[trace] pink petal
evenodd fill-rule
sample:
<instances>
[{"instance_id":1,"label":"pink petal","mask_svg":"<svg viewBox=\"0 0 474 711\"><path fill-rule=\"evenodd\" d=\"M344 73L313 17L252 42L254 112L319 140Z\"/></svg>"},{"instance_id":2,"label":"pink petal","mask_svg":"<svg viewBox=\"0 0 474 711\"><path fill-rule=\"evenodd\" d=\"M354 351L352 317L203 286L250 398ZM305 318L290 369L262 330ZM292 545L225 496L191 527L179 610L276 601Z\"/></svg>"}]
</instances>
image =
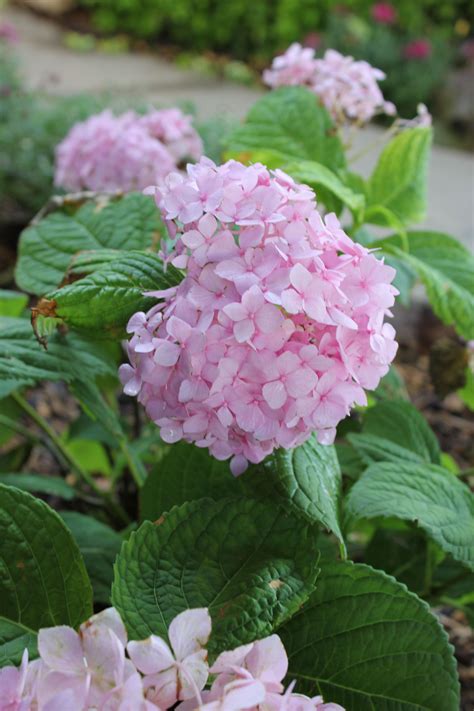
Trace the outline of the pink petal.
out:
<instances>
[{"instance_id":1,"label":"pink petal","mask_svg":"<svg viewBox=\"0 0 474 711\"><path fill-rule=\"evenodd\" d=\"M281 312L276 306L267 303L260 308L256 314L255 321L262 333L268 334L278 330L284 320L283 314Z\"/></svg>"},{"instance_id":2,"label":"pink petal","mask_svg":"<svg viewBox=\"0 0 474 711\"><path fill-rule=\"evenodd\" d=\"M251 338L255 331L254 323L249 319L245 319L234 324L234 336L238 343L242 343L247 341Z\"/></svg>"},{"instance_id":3,"label":"pink petal","mask_svg":"<svg viewBox=\"0 0 474 711\"><path fill-rule=\"evenodd\" d=\"M244 293L242 297L242 304L248 312L253 314L257 312L265 303L265 299L263 293L257 285L253 286Z\"/></svg>"},{"instance_id":4,"label":"pink petal","mask_svg":"<svg viewBox=\"0 0 474 711\"><path fill-rule=\"evenodd\" d=\"M102 625L107 627L114 632L123 646L125 646L127 642L127 633L124 625L118 612L115 608L110 607L94 615L85 623L81 627L81 632L91 625Z\"/></svg>"},{"instance_id":5,"label":"pink petal","mask_svg":"<svg viewBox=\"0 0 474 711\"><path fill-rule=\"evenodd\" d=\"M219 655L210 669L211 674L220 674L220 673L232 671L232 667L239 667L243 666L244 660L253 647L254 642L249 644L242 645L230 651L223 652Z\"/></svg>"},{"instance_id":6,"label":"pink petal","mask_svg":"<svg viewBox=\"0 0 474 711\"><path fill-rule=\"evenodd\" d=\"M208 641L211 631L211 619L206 608L198 608L185 611L177 615L171 623L168 632L169 638L177 659L179 661L192 654L200 650Z\"/></svg>"},{"instance_id":7,"label":"pink petal","mask_svg":"<svg viewBox=\"0 0 474 711\"><path fill-rule=\"evenodd\" d=\"M241 303L235 302L224 306L223 311L231 320L236 321L240 321L247 318L247 310Z\"/></svg>"},{"instance_id":8,"label":"pink petal","mask_svg":"<svg viewBox=\"0 0 474 711\"><path fill-rule=\"evenodd\" d=\"M72 628L65 626L57 626L52 628L45 628L40 630L38 636L38 648L41 658L52 670L65 673L85 673L84 655L80 637Z\"/></svg>"},{"instance_id":9,"label":"pink petal","mask_svg":"<svg viewBox=\"0 0 474 711\"><path fill-rule=\"evenodd\" d=\"M300 369L288 375L286 381L286 386L289 394L294 397L303 397L309 394L314 388L318 379L314 371L308 368L300 368Z\"/></svg>"},{"instance_id":10,"label":"pink petal","mask_svg":"<svg viewBox=\"0 0 474 711\"><path fill-rule=\"evenodd\" d=\"M313 277L309 271L302 265L298 263L291 269L290 276L290 281L292 285L295 289L301 293L304 293L311 283Z\"/></svg>"},{"instance_id":11,"label":"pink petal","mask_svg":"<svg viewBox=\"0 0 474 711\"><path fill-rule=\"evenodd\" d=\"M271 408L276 410L283 406L287 399L287 393L284 384L280 381L274 381L264 385L262 391L265 400Z\"/></svg>"},{"instance_id":12,"label":"pink petal","mask_svg":"<svg viewBox=\"0 0 474 711\"><path fill-rule=\"evenodd\" d=\"M286 289L281 294L281 302L284 309L289 313L294 314L298 313L302 311L303 302L301 296L293 289Z\"/></svg>"},{"instance_id":13,"label":"pink petal","mask_svg":"<svg viewBox=\"0 0 474 711\"><path fill-rule=\"evenodd\" d=\"M160 638L152 634L149 638L139 641L130 641L127 646L127 651L130 658L137 669L144 674L155 674L171 667L175 661L174 657L168 645Z\"/></svg>"},{"instance_id":14,"label":"pink petal","mask_svg":"<svg viewBox=\"0 0 474 711\"><path fill-rule=\"evenodd\" d=\"M287 674L288 668L288 658L284 647L279 636L274 634L262 640L257 641L254 645L246 660L246 666L252 676L266 684L279 684Z\"/></svg>"},{"instance_id":15,"label":"pink petal","mask_svg":"<svg viewBox=\"0 0 474 711\"><path fill-rule=\"evenodd\" d=\"M181 353L181 349L179 345L165 340L160 340L155 351L154 360L156 363L165 367L173 367L177 362Z\"/></svg>"}]
</instances>

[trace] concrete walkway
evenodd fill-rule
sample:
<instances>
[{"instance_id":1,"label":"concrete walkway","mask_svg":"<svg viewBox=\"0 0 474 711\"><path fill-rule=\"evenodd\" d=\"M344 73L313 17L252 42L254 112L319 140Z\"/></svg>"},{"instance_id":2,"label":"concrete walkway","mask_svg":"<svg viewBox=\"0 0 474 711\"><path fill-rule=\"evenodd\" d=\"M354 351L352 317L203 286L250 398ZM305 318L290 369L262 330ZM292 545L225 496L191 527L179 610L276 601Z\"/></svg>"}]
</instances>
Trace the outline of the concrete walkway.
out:
<instances>
[{"instance_id":1,"label":"concrete walkway","mask_svg":"<svg viewBox=\"0 0 474 711\"><path fill-rule=\"evenodd\" d=\"M246 87L204 75L182 70L151 54L129 54L75 53L63 46L61 30L54 24L16 7L6 7L1 14L2 18L14 24L20 35L21 40L17 47L26 83L31 89L40 89L48 94L63 95L81 92L111 92L135 99L146 100L162 106L185 100L194 102L199 118L205 119L220 113L243 118L250 107L262 93L259 89ZM434 146L430 172L428 216L422 227L444 231L456 237L474 250L474 157L467 153L447 148ZM377 139L380 133L377 128L369 127L360 133L355 151ZM355 168L368 176L377 156L377 151L366 155L355 164Z\"/></svg>"}]
</instances>

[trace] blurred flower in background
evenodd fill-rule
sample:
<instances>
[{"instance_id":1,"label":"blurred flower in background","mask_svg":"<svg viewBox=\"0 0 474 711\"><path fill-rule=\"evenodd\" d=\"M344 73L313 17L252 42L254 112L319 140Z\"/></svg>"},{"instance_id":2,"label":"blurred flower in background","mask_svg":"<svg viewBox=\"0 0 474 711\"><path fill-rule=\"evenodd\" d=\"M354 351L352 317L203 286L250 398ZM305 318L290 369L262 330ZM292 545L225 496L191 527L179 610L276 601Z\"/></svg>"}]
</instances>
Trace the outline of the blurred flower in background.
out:
<instances>
[{"instance_id":1,"label":"blurred flower in background","mask_svg":"<svg viewBox=\"0 0 474 711\"><path fill-rule=\"evenodd\" d=\"M397 12L395 8L392 4L384 2L381 2L374 4L371 11L373 19L377 22L381 24L385 24L390 25L395 23L397 19Z\"/></svg>"}]
</instances>

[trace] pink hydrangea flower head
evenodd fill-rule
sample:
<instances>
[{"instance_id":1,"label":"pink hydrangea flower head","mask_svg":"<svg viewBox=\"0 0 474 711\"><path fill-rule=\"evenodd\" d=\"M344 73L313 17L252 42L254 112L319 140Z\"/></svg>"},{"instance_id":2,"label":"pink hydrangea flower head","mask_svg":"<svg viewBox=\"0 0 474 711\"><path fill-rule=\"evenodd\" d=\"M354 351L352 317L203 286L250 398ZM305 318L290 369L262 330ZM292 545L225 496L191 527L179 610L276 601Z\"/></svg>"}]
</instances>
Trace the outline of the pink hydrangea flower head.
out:
<instances>
[{"instance_id":1,"label":"pink hydrangea flower head","mask_svg":"<svg viewBox=\"0 0 474 711\"><path fill-rule=\"evenodd\" d=\"M177 164L187 160L198 161L203 152L202 140L194 128L192 122L192 116L184 114L179 108L167 109L150 111L141 118L140 122L154 138L158 139L164 144L175 160Z\"/></svg>"},{"instance_id":2,"label":"pink hydrangea flower head","mask_svg":"<svg viewBox=\"0 0 474 711\"><path fill-rule=\"evenodd\" d=\"M88 190L109 192L122 191L140 191L152 183L159 183L186 158L197 160L202 152L202 143L191 123L191 118L182 114L177 108L160 111L152 111L142 117L131 111L116 117L109 109L75 124L56 149L55 184L67 190Z\"/></svg>"},{"instance_id":3,"label":"pink hydrangea flower head","mask_svg":"<svg viewBox=\"0 0 474 711\"><path fill-rule=\"evenodd\" d=\"M271 69L264 71L263 81L272 88L285 85L302 85L311 88L338 124L347 121L365 123L378 113L395 114L395 106L390 102L385 101L378 82L385 78L385 74L364 61L356 61L350 56L345 56L332 49L327 50L322 58L316 58L313 49L303 48L297 44L292 44L285 54L274 59Z\"/></svg>"},{"instance_id":4,"label":"pink hydrangea flower head","mask_svg":"<svg viewBox=\"0 0 474 711\"><path fill-rule=\"evenodd\" d=\"M306 47L302 47L299 43L293 43L286 51L283 55L274 58L271 68L264 71L263 76L264 83L273 88L280 86L291 85L311 85L315 67L315 55L314 48L310 46Z\"/></svg>"},{"instance_id":5,"label":"pink hydrangea flower head","mask_svg":"<svg viewBox=\"0 0 474 711\"><path fill-rule=\"evenodd\" d=\"M395 7L391 3L387 2L377 2L372 6L371 13L373 18L377 23L382 24L386 24L391 25L395 23L397 19L397 12Z\"/></svg>"},{"instance_id":6,"label":"pink hydrangea flower head","mask_svg":"<svg viewBox=\"0 0 474 711\"><path fill-rule=\"evenodd\" d=\"M16 28L12 23L5 21L0 21L0 41L4 41L9 44L13 45L18 43L20 39L18 32Z\"/></svg>"},{"instance_id":7,"label":"pink hydrangea flower head","mask_svg":"<svg viewBox=\"0 0 474 711\"><path fill-rule=\"evenodd\" d=\"M144 676L144 683L147 698L161 708L168 708L178 701L195 697L204 687L208 678L207 652L204 648L211 633L211 620L207 609L194 609L180 613L172 622L168 631L171 647L162 639L154 635L143 641L132 641L128 643L127 650L130 658L136 667Z\"/></svg>"},{"instance_id":8,"label":"pink hydrangea flower head","mask_svg":"<svg viewBox=\"0 0 474 711\"><path fill-rule=\"evenodd\" d=\"M432 53L432 47L431 42L427 39L420 38L412 41L407 44L404 49L403 53L405 58L411 60L422 60L426 59L430 57Z\"/></svg>"},{"instance_id":9,"label":"pink hydrangea flower head","mask_svg":"<svg viewBox=\"0 0 474 711\"><path fill-rule=\"evenodd\" d=\"M378 82L385 78L385 74L365 61L356 61L350 56L345 56L329 48L321 59L317 59L314 74L312 88L336 121L350 120L365 123L378 113L395 114L395 108L393 104L385 101Z\"/></svg>"},{"instance_id":10,"label":"pink hydrangea flower head","mask_svg":"<svg viewBox=\"0 0 474 711\"><path fill-rule=\"evenodd\" d=\"M180 285L164 292L151 292L161 301L146 314L137 314L128 322L130 363L121 367L120 374L126 394L137 395L166 442L187 441L206 448L219 460L230 459L234 475L244 471L248 462L259 463L277 447L292 448L304 442L316 429L320 442L332 443L337 425L354 404L366 403L364 388L373 389L387 372L397 348L392 327L385 322L398 292L391 284L396 272L363 246L354 243L344 232L334 214L323 219L317 210L314 194L307 186L299 185L281 171L270 171L260 164L247 167L232 160L219 167L204 157L198 164L188 167L187 176L172 174L153 192L163 217L175 225L175 242L169 259L186 272Z\"/></svg>"}]
</instances>

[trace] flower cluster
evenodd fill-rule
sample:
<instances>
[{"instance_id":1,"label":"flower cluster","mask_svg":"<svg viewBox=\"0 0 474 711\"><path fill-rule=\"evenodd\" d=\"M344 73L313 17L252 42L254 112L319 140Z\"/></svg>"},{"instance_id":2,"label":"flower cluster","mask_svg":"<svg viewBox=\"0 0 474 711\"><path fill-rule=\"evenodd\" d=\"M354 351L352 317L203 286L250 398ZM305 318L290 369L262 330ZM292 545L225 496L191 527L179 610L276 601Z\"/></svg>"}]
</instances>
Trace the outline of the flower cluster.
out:
<instances>
[{"instance_id":1,"label":"flower cluster","mask_svg":"<svg viewBox=\"0 0 474 711\"><path fill-rule=\"evenodd\" d=\"M303 85L309 87L318 97L337 122L352 121L365 123L378 113L395 114L394 104L385 101L378 82L385 78L385 74L365 61L356 61L350 56L345 56L332 49L327 50L322 58L316 58L313 49L301 47L298 43L293 43L284 55L274 58L271 69L264 70L263 79L266 84L273 88L286 85Z\"/></svg>"},{"instance_id":2,"label":"flower cluster","mask_svg":"<svg viewBox=\"0 0 474 711\"><path fill-rule=\"evenodd\" d=\"M211 632L211 620L206 608L188 610L175 617L168 630L169 643L154 635L143 641L127 641L127 633L119 615L113 607L94 616L80 627L79 633L67 626L41 629L38 636L39 659L29 662L26 649L20 667L6 667L0 670L0 710L5 711L162 711L180 702L178 708L184 711L236 711L248 709L255 711L345 711L339 704L325 704L320 696L312 698L293 693L294 683L285 692L282 681L288 671L288 659L280 638L276 635L222 653L209 669L206 646ZM215 679L210 689L205 690L211 672Z\"/></svg>"},{"instance_id":3,"label":"flower cluster","mask_svg":"<svg viewBox=\"0 0 474 711\"><path fill-rule=\"evenodd\" d=\"M146 313L136 313L128 323L130 364L122 365L120 375L126 394L139 396L149 415L161 429L161 438L170 443L183 439L206 448L220 461L230 458L233 474L244 472L248 462L258 463L276 447L296 447L317 430L320 443L333 442L337 425L355 403L366 404L364 388L373 389L387 372L397 348L393 326L383 322L398 292L391 284L395 271L345 234L335 216L320 217L312 189L298 184L280 170L269 172L261 163L247 167L232 160L219 167L205 158L187 168L187 176L171 173L161 187L155 189L155 198L176 242L167 259L187 273L178 287L149 294L163 300Z\"/></svg>"},{"instance_id":4,"label":"flower cluster","mask_svg":"<svg viewBox=\"0 0 474 711\"><path fill-rule=\"evenodd\" d=\"M187 159L198 160L202 153L202 142L192 125L192 118L175 108L150 112L141 116L131 111L116 117L109 109L73 126L56 150L55 185L68 190L81 190L86 189L105 192L141 190L153 183L157 183Z\"/></svg>"}]
</instances>

